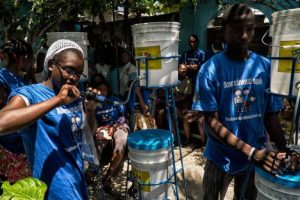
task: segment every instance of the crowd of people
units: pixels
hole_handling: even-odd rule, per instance
[[[30,44],[22,40],[11,39],[1,47],[0,90],[0,179],[13,182],[28,176],[33,176],[45,182],[48,186],[46,199],[88,199],[85,175],[84,138],[86,134],[91,134],[100,159],[105,146],[113,145],[109,166],[102,180],[103,188],[109,192],[112,188],[112,179],[126,151],[127,138],[131,131],[150,128],[164,128],[166,117],[166,104],[160,90],[139,87],[136,83],[137,71],[131,51],[124,49],[120,52],[119,67],[114,67],[106,52],[96,48],[92,65],[89,70],[90,79],[83,89],[79,87],[83,76],[84,56],[82,48],[73,41],[64,39],[58,40],[45,50],[40,50],[34,65],[34,54]],[[235,199],[255,199],[257,194],[254,184],[254,163],[274,175],[289,155],[289,172],[300,171],[300,154],[286,150],[286,141],[277,115],[282,108],[282,101],[280,97],[265,93],[266,89],[270,87],[270,60],[249,50],[249,45],[255,32],[255,16],[250,8],[243,4],[235,4],[224,10],[222,27],[225,46],[219,42],[208,51],[204,51],[198,48],[199,39],[196,34],[191,34],[188,39],[190,49],[182,54],[178,64],[179,84],[174,89],[177,113],[184,135],[184,145],[191,143],[191,128],[194,121],[197,126],[196,130],[201,138],[200,144],[206,146],[204,154],[206,158],[205,172],[203,182],[204,200],[224,199],[229,184],[233,178]],[[273,141],[278,149],[268,149],[266,143]],[[143,122],[139,123],[138,118],[144,118]]]

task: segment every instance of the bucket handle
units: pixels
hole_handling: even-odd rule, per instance
[[[267,30],[265,34],[263,36],[261,40],[262,43],[267,46],[272,47],[276,47],[284,49],[287,49],[298,48],[296,49],[291,52],[293,57],[296,58],[296,62],[299,63],[300,63],[300,44],[292,45],[285,46],[275,45],[269,44],[264,41],[267,34],[268,34],[270,30],[271,29]]]

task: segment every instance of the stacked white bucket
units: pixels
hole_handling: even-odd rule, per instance
[[[171,147],[171,137],[172,137],[168,131],[160,129],[148,129],[136,131],[130,134],[127,141],[129,151],[128,156],[131,161],[132,166],[131,172],[133,179],[135,187],[139,192],[139,198],[145,200],[161,200],[166,199],[171,188],[171,184],[169,179],[173,180],[172,176],[174,172],[172,169],[171,152],[170,145]]]
[[[272,37],[272,57],[293,57],[293,52],[300,55],[300,8],[296,9],[293,9],[276,12],[272,14],[272,24],[270,30],[270,37]],[[291,75],[292,61],[272,59],[271,84],[271,92],[278,94],[289,95],[289,87],[291,80]],[[295,96],[297,95],[297,91],[295,87],[295,84],[300,81],[300,64],[297,64],[295,72],[292,95]]]
[[[84,69],[83,74],[88,75],[88,52],[87,47],[89,44],[88,38],[87,37],[87,33],[83,32],[50,32],[48,33],[47,34],[47,45],[49,46],[56,41],[60,39],[68,39],[73,41],[77,43],[82,49],[84,53]]]
[[[178,56],[178,52],[179,30],[180,24],[177,22],[151,22],[145,23],[132,25],[133,40],[134,44],[136,58],[145,56],[150,57],[163,57]],[[145,63],[140,64],[140,74],[141,78],[140,85],[143,86],[155,87],[158,86],[165,86],[174,85],[178,84],[178,58],[168,58],[170,59],[153,60],[149,60],[148,77],[148,85],[146,85],[146,76]]]

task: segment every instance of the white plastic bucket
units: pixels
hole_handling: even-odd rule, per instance
[[[179,32],[180,24],[177,22],[150,22],[148,23],[136,24],[131,26],[133,35],[133,39],[135,52],[135,57],[165,57],[178,56],[178,50]],[[178,84],[178,58],[168,58],[170,59],[148,60],[148,76],[146,77],[145,62],[143,61],[139,64],[140,70],[140,74],[141,78],[140,85],[152,87],[174,85]],[[148,79],[148,85],[146,82],[146,78]]]
[[[258,191],[258,200],[279,200],[283,199],[294,200],[299,200],[300,198],[300,171],[295,174],[290,174],[274,176],[266,172],[262,169],[260,168],[256,168],[255,177],[255,184]],[[294,146],[294,149],[299,152],[300,150],[299,146]]]
[[[47,33],[47,45],[49,45],[49,46],[56,41],[60,39],[68,39],[73,41],[77,43],[82,49],[84,53],[84,69],[83,74],[88,75],[88,51],[87,47],[89,44],[89,43],[86,32],[51,32]]]
[[[141,199],[164,199],[167,195],[170,188],[170,183],[164,184],[158,184],[165,182],[172,174],[172,167],[170,147],[171,138],[168,131],[157,129],[148,129],[135,132],[129,135],[128,140],[128,144],[129,152],[128,156],[131,161],[132,170],[131,172],[134,180],[134,184],[136,188],[139,192]],[[146,185],[138,184],[142,183]]]
[[[272,14],[272,24],[270,28],[270,35],[272,38],[272,57],[295,57],[300,56],[300,8],[296,8],[298,9],[293,9],[276,12]],[[286,95],[290,95],[297,96],[297,91],[295,87],[296,83],[300,81],[300,64],[296,64],[296,67],[293,81],[291,80],[292,60],[288,60],[272,59],[271,82],[271,92],[278,94]],[[290,84],[292,84],[292,87],[290,91]]]

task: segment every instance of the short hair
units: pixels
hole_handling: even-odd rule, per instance
[[[15,59],[15,57],[23,56],[27,58],[25,59],[33,59],[34,55],[33,50],[30,44],[27,42],[21,39],[15,39],[13,38],[9,40],[1,47],[3,53],[9,54],[8,55],[9,62],[16,62]]]
[[[127,53],[130,59],[131,59],[132,55],[130,51],[126,49],[125,49],[121,51],[122,54]]]
[[[89,86],[93,88],[97,88],[99,85],[101,83],[105,81],[105,77],[100,73],[94,73],[91,77],[90,79]]]
[[[251,13],[253,14],[253,13],[250,7],[244,4],[238,3],[236,3],[226,9],[223,14],[222,25],[222,29],[224,29],[227,24],[233,24],[231,23],[235,22],[240,19],[242,15],[246,14],[247,15]]]
[[[196,39],[195,40],[198,44],[199,40],[199,39],[197,35],[196,34],[192,34],[188,37],[192,37]]]

